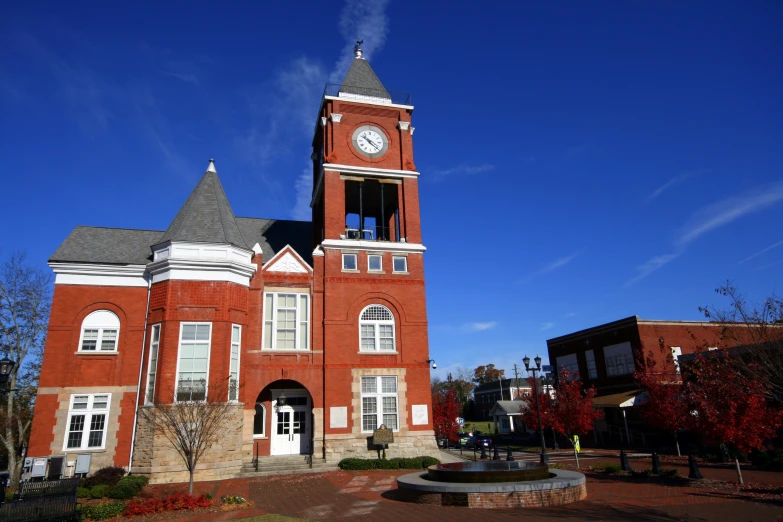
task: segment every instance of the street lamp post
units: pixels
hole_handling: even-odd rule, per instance
[[[6,389],[12,370],[15,365],[14,361],[7,358],[0,360],[0,393],[7,392],[16,391],[14,390],[8,390]]]
[[[525,355],[523,362],[528,373],[533,373],[533,380],[534,394],[538,412],[540,441],[542,450],[541,449],[540,462],[543,463],[548,463],[549,461],[548,455],[546,449],[543,428],[543,424],[540,405],[540,398],[538,394],[536,379],[536,372],[540,372],[542,359],[538,355],[534,360],[536,367],[530,368],[530,358]]]

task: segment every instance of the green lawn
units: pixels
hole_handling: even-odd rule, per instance
[[[472,432],[478,430],[485,434],[494,434],[494,423],[490,421],[480,422],[476,422],[466,421],[464,426],[461,431],[468,432]]]

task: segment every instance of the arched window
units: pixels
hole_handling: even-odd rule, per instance
[[[120,321],[117,315],[108,310],[97,310],[88,315],[83,321],[80,341],[79,346],[79,351],[86,352],[116,352],[118,344]]]
[[[390,310],[384,306],[375,304],[367,307],[362,311],[360,318],[360,351],[364,352],[395,351],[395,336],[394,317]]]
[[[265,406],[260,402],[255,403],[255,413],[254,417],[253,430],[253,436],[257,438],[261,438],[265,436],[265,413],[266,415]]]

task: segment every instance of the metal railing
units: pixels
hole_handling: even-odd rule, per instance
[[[355,100],[360,101],[364,100],[383,103],[405,105],[411,105],[411,97],[410,93],[402,92],[388,91],[384,89],[377,89],[337,84],[326,84],[324,91],[324,96],[330,96]]]
[[[396,237],[392,237],[393,231],[392,227],[375,226],[363,228],[360,232],[357,224],[353,226],[346,226],[345,231],[345,239],[371,241],[399,241]]]

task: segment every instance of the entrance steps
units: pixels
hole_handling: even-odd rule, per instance
[[[289,455],[285,456],[272,456],[258,457],[258,472],[253,462],[248,462],[244,463],[237,478],[244,478],[266,476],[281,474],[317,473],[322,472],[333,471],[339,469],[336,463],[328,463],[323,459],[306,455]]]

